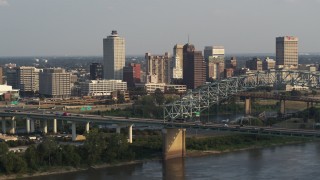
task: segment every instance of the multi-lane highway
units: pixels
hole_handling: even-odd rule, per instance
[[[259,134],[272,135],[291,136],[314,137],[320,137],[320,131],[316,130],[292,129],[272,127],[245,126],[234,125],[232,124],[226,125],[227,124],[208,123],[206,124],[198,122],[166,121],[159,119],[132,118],[123,117],[107,116],[92,115],[76,114],[63,114],[63,112],[59,112],[41,111],[37,110],[31,111],[14,110],[13,112],[5,112],[4,109],[0,109],[0,117],[15,117],[15,119],[25,119],[27,118],[39,120],[51,120],[55,119],[59,121],[59,120],[63,120],[80,123],[82,122],[86,123],[90,122],[108,124],[133,124],[140,125],[168,127],[181,128],[188,128],[205,129],[219,131],[228,131],[244,133]]]

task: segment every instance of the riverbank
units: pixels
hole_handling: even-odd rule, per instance
[[[235,134],[230,135],[209,137],[193,138],[187,138],[187,157],[195,157],[206,156],[216,154],[227,153],[239,151],[243,151],[251,149],[256,149],[269,147],[276,146],[283,146],[293,144],[297,144],[315,141],[319,141],[315,139],[313,140],[304,138],[276,137],[264,137],[247,135]],[[157,153],[157,155],[143,159],[142,159],[112,163],[104,163],[91,166],[83,166],[80,168],[75,168],[70,166],[62,167],[61,166],[44,169],[40,169],[38,172],[19,174],[6,175],[0,176],[0,179],[9,179],[26,178],[40,176],[45,176],[49,175],[69,173],[88,170],[93,169],[98,169],[112,167],[123,166],[137,164],[142,164],[146,162],[161,160],[161,155]]]
[[[230,153],[234,152],[250,150],[255,149],[259,149],[271,147],[277,147],[296,144],[301,144],[311,142],[319,142],[320,140],[313,140],[311,141],[302,141],[290,142],[279,144],[271,144],[267,146],[253,146],[245,148],[233,149],[229,149],[221,151],[217,150],[187,150],[186,157],[197,157],[208,156],[216,154]]]

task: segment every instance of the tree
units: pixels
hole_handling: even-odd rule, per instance
[[[25,152],[24,156],[28,165],[28,167],[30,167],[32,169],[36,170],[38,167],[38,161],[37,150],[35,146],[33,145],[31,145]]]
[[[37,153],[39,158],[40,164],[47,165],[51,166],[53,162],[54,159],[55,161],[54,155],[58,148],[59,147],[56,141],[53,141],[55,140],[51,138],[47,138],[41,143],[37,146]]]
[[[301,92],[294,89],[290,92],[291,97],[292,96],[299,97],[303,94]]]
[[[62,154],[63,164],[67,165],[71,165],[75,167],[79,166],[80,165],[80,161],[81,159],[77,151],[76,150],[75,146],[71,145],[66,145],[62,147]]]
[[[89,132],[91,133],[86,134],[86,140],[84,144],[84,147],[87,153],[87,161],[89,165],[95,164],[96,163],[100,161],[101,159],[102,152],[106,149],[106,141],[104,133],[98,132],[98,130],[96,129],[94,129]]]
[[[5,155],[7,153],[9,149],[8,150],[8,145],[6,143],[2,142],[0,144],[0,156]]]
[[[161,105],[165,102],[164,93],[158,88],[157,88],[154,93],[153,95],[157,104],[160,105]]]
[[[13,173],[18,173],[25,172],[27,169],[27,164],[23,158],[12,152],[8,152],[5,156],[2,156],[0,160],[1,164],[1,168],[4,172],[8,174]]]
[[[317,95],[317,91],[316,90],[312,90],[312,94],[313,96]]]
[[[123,93],[119,93],[118,96],[118,98],[117,103],[121,104],[125,102],[125,98]]]
[[[112,134],[108,139],[107,147],[103,155],[105,161],[108,162],[113,162],[119,160],[130,160],[134,158],[134,155],[131,150],[128,149],[129,146],[127,138],[122,134]]]

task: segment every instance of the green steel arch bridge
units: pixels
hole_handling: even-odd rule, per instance
[[[191,118],[199,115],[203,111],[207,109],[211,106],[227,99],[232,96],[238,94],[236,93],[242,92],[262,86],[270,86],[279,87],[287,85],[299,86],[311,88],[320,88],[320,73],[318,72],[303,71],[291,70],[268,70],[270,71],[256,72],[248,73],[248,74],[221,80],[212,83],[206,84],[196,89],[188,91],[185,95],[178,100],[164,106],[164,120],[173,120],[183,118]]]

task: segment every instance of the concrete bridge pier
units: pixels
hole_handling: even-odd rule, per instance
[[[2,133],[5,134],[6,134],[6,121],[5,117],[2,117]]]
[[[133,124],[131,124],[130,126],[129,124],[128,135],[128,142],[131,143],[132,143],[132,130]]]
[[[285,100],[280,100],[280,112],[281,114],[285,114]]]
[[[163,142],[163,157],[165,160],[170,159],[181,157],[185,157],[186,153],[185,136],[186,138],[186,129],[179,129],[171,128],[167,128],[162,130]]]
[[[30,131],[30,119],[28,118],[26,118],[26,131],[29,135]]]
[[[11,126],[10,131],[9,129],[10,134],[15,134],[15,131],[16,123],[14,115],[11,119]]]
[[[48,130],[46,129],[48,129],[47,120],[43,120],[43,133],[46,134],[47,134]]]
[[[251,113],[251,98],[249,97],[245,97],[245,115],[250,115]]]
[[[119,134],[120,134],[121,130],[121,128],[118,124],[116,127],[116,133]]]
[[[53,133],[56,134],[57,132],[57,119],[53,119]]]
[[[73,121],[72,124],[72,141],[76,141],[77,134],[76,133],[76,122]]]
[[[89,133],[90,127],[89,121],[87,122],[86,123],[85,128],[85,132],[88,133]]]
[[[30,122],[30,132],[33,133],[35,132],[35,123],[34,119],[31,119]]]

